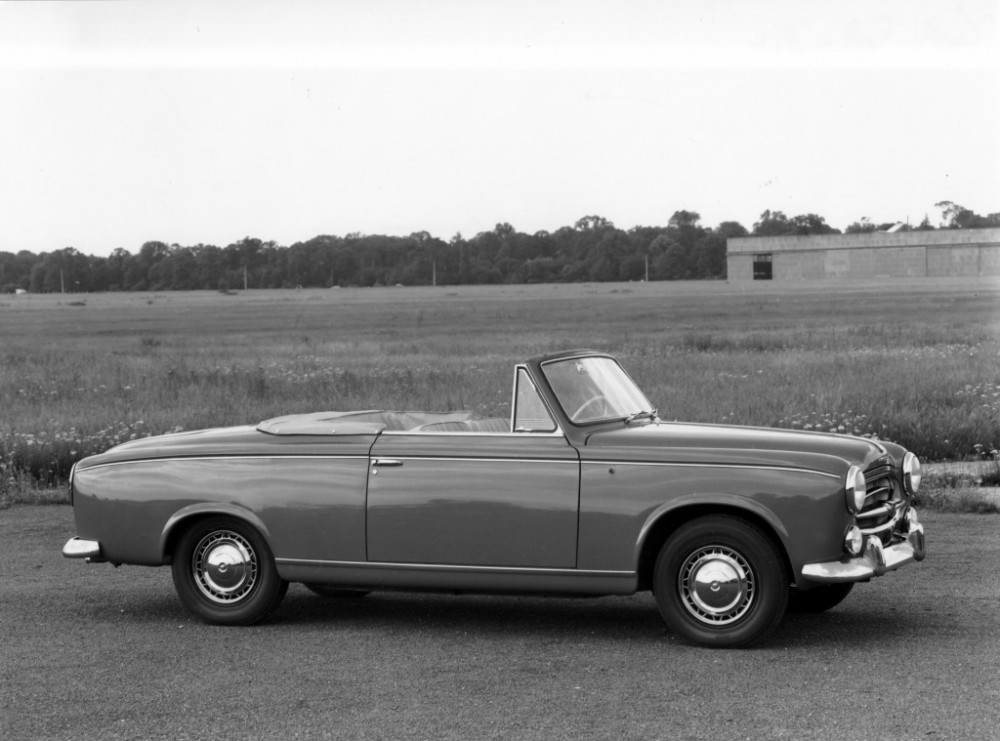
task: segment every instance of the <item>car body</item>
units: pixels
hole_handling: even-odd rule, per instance
[[[320,593],[355,596],[378,588],[618,596],[651,589],[668,627],[688,641],[711,646],[747,646],[777,626],[787,607],[823,611],[843,599],[853,585],[924,557],[924,531],[911,504],[920,480],[919,460],[896,444],[842,435],[664,421],[614,358],[596,351],[569,351],[533,358],[515,367],[510,418],[483,420],[468,412],[330,412],[282,417],[251,425],[137,439],[77,463],[70,484],[78,534],[64,546],[64,556],[98,561],[170,567],[184,606],[212,623],[247,624],[262,620],[278,605],[289,582],[301,582]]]

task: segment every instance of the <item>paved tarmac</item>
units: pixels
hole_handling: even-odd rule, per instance
[[[661,622],[650,595],[590,600],[385,593],[351,601],[324,600],[296,584],[270,621],[250,628],[219,628],[200,623],[179,607],[167,569],[87,564],[62,558],[60,548],[75,529],[67,506],[19,506],[0,511],[0,737],[5,741],[153,739],[462,739],[602,739],[654,741],[658,739],[993,739],[1000,725],[1000,516],[924,514],[929,552],[927,560],[858,587],[844,603],[823,615],[789,615],[769,641],[746,651],[721,651],[691,647],[676,640]]]

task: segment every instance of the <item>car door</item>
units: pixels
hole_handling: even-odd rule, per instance
[[[369,562],[509,567],[572,568],[576,567],[580,468],[578,453],[552,423],[534,422],[532,427],[513,433],[445,432],[382,433],[372,447],[368,481],[367,514],[367,554]]]
[[[505,434],[435,433],[389,434],[380,435],[372,450],[368,482],[367,515],[367,556],[371,562],[526,567],[574,568],[576,564],[579,491],[579,462],[577,453],[563,437]]]

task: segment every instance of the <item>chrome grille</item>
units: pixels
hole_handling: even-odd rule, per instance
[[[886,547],[891,544],[893,528],[898,522],[905,507],[905,502],[895,472],[890,463],[881,460],[865,472],[866,486],[866,494],[864,506],[857,516],[859,526],[865,535],[877,535],[883,542]]]

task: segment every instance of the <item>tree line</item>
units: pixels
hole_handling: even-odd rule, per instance
[[[713,228],[704,227],[697,211],[677,210],[663,228],[638,226],[624,231],[600,216],[586,216],[553,232],[522,233],[506,222],[466,240],[458,233],[447,242],[422,231],[405,237],[378,235],[319,236],[287,246],[249,237],[223,247],[202,244],[184,246],[149,240],[134,254],[120,247],[106,257],[88,256],[71,247],[41,254],[0,252],[0,291],[10,293],[20,290],[41,293],[64,292],[137,291],[398,285],[429,285],[609,281],[716,279],[726,278],[726,240],[730,237],[838,234],[820,215],[808,214],[789,217],[780,211],[765,211],[750,231],[736,221],[726,221]],[[979,228],[1000,226],[1000,212],[983,217],[952,202],[941,202],[944,228]],[[885,230],[893,224],[875,224],[865,217],[847,227],[846,234]],[[926,217],[916,230],[935,229]]]

